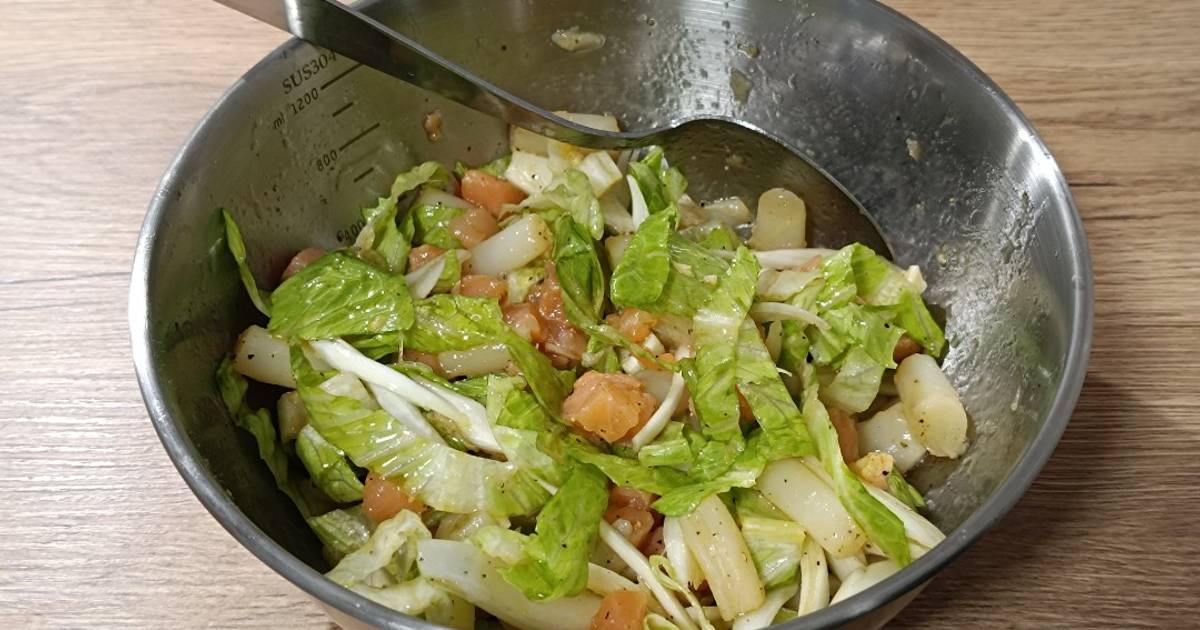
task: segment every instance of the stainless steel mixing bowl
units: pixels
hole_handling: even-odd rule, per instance
[[[367,4],[367,12],[520,95],[553,108],[613,112],[638,127],[660,122],[669,112],[739,117],[799,147],[849,189],[867,208],[900,263],[921,265],[930,284],[928,300],[944,308],[951,347],[945,364],[973,419],[972,446],[964,458],[923,467],[913,481],[926,492],[933,521],[950,534],[944,543],[886,582],[787,628],[880,624],[898,611],[930,578],[1009,510],[1046,462],[1069,418],[1085,372],[1092,322],[1091,274],[1085,239],[1064,178],[1035,131],[997,86],[948,45],[909,20],[870,0],[681,0],[670,2],[407,0]],[[424,159],[482,161],[505,150],[504,126],[302,43],[291,41],[248,72],[208,114],[168,170],[148,212],[136,253],[129,307],[137,374],[155,427],[182,475],[214,517],[260,559],[326,605],[339,620],[395,628],[428,627],[326,582],[317,542],[287,500],[276,491],[249,438],[235,427],[219,402],[212,371],[238,331],[255,318],[222,243],[217,207],[236,208],[259,281],[270,285],[292,252],[313,244],[335,248],[352,238],[360,209],[383,192],[394,173]],[[752,147],[697,146],[694,158],[678,161],[700,195],[751,194],[789,179],[789,173],[755,161]],[[567,53],[549,42],[552,31],[576,25],[607,36],[599,51]],[[430,143],[421,127],[424,114],[435,108],[444,112],[444,139]]]

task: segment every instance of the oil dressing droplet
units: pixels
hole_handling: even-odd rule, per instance
[[[752,83],[746,74],[735,68],[731,69],[730,78],[730,85],[735,101],[743,105],[747,104],[752,87]]]

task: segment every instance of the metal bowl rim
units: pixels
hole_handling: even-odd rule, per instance
[[[904,15],[874,0],[861,0],[886,12],[913,36],[927,41],[934,50],[962,69],[982,89],[991,95],[1016,127],[1028,130],[1031,143],[1045,154],[1054,171],[1056,193],[1061,196],[1060,218],[1066,229],[1069,262],[1075,282],[1071,297],[1074,314],[1063,377],[1045,422],[1006,479],[974,513],[933,550],[884,582],[833,606],[780,626],[789,629],[835,627],[855,620],[917,588],[936,575],[1009,512],[1032,483],[1054,451],[1078,399],[1086,371],[1093,330],[1093,278],[1085,233],[1067,182],[1036,129],[998,85],[951,45]],[[129,322],[136,376],[154,428],[175,467],[202,504],[229,533],[260,560],[314,598],[350,616],[381,627],[433,629],[438,626],[396,612],[333,583],[270,538],[238,508],[203,464],[201,456],[165,406],[162,384],[154,370],[148,326],[149,282],[153,241],[171,203],[168,194],[184,176],[181,169],[235,93],[265,67],[308,44],[293,38],[275,49],[234,83],[200,120],[162,177],[140,230],[133,261],[129,301]]]

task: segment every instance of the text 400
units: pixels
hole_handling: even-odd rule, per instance
[[[303,93],[288,104],[292,115],[297,114],[302,111],[308,106],[317,101],[319,97],[319,88],[314,88]]]

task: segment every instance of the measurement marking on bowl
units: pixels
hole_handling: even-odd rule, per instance
[[[325,83],[321,85],[321,90],[323,91],[358,68],[362,67],[362,63],[356,63],[355,65],[335,76]]]
[[[343,151],[352,145],[356,142],[380,127],[380,123],[377,122],[366,129],[346,142],[338,148],[338,152]]]
[[[362,172],[351,180],[355,183],[359,182],[366,177],[370,175],[376,170],[374,165]]]
[[[332,111],[331,117],[335,118],[341,114],[355,105],[355,102],[352,101],[347,103],[333,112]]]

